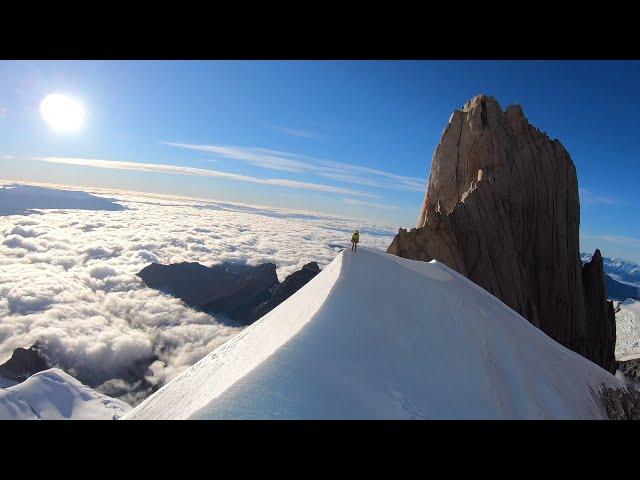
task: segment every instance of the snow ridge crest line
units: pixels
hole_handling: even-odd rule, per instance
[[[312,321],[342,276],[345,265],[344,252],[340,252],[334,260],[306,285],[287,300],[225,344],[221,346],[172,380],[121,419],[186,419],[193,415],[262,363],[281,347],[299,333],[306,325]]]

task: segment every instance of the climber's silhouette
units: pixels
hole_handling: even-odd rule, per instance
[[[358,229],[356,229],[353,234],[351,239],[352,245],[352,251],[355,252],[356,252],[357,248],[357,244],[359,241],[359,233]]]

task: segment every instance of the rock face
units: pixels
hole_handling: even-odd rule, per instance
[[[227,262],[211,267],[207,267],[196,262],[184,262],[166,265],[154,263],[149,265],[136,274],[144,281],[146,285],[182,299],[188,306],[201,310],[205,304],[231,296],[243,289],[246,291],[249,284],[257,284],[262,278],[264,285],[256,285],[264,289],[278,283],[275,265],[270,263],[255,267]]]
[[[632,378],[636,380],[636,381],[640,381],[640,358],[630,359],[632,360],[620,361],[617,362],[617,369],[624,375]]]
[[[288,276],[282,283],[278,281],[275,264],[269,263],[253,266],[229,263],[207,267],[195,262],[190,263],[184,262],[170,265],[151,264],[138,273],[146,285],[182,299],[190,307],[212,314],[223,314],[235,321],[244,324],[253,323],[292,295],[314,277],[320,270],[316,262],[308,263],[300,270]]]
[[[40,352],[40,344],[37,342],[28,348],[16,348],[13,352],[11,358],[6,362],[0,366],[0,376],[13,381],[22,382],[32,375],[36,373],[50,368],[45,359]]]
[[[250,323],[250,319],[252,312],[256,307],[270,298],[272,289],[279,284],[276,272],[276,268],[275,264],[267,263],[249,269],[239,274],[233,293],[214,299],[203,305],[202,310],[209,313],[222,313],[227,315],[233,319],[245,323]]]
[[[615,389],[604,385],[601,394],[602,401],[607,413],[609,420],[640,420],[640,392],[630,387],[626,389]]]
[[[269,300],[259,305],[252,313],[251,320],[254,321],[265,315],[287,299],[305,285],[320,272],[320,268],[316,262],[310,262],[302,267],[302,269],[287,276],[285,280],[275,288]]]
[[[615,341],[613,312],[599,294],[605,291],[601,259],[598,255],[583,274],[579,251],[579,202],[576,169],[568,153],[558,140],[553,140],[528,122],[519,106],[511,105],[504,112],[494,98],[482,95],[475,97],[451,116],[433,158],[428,187],[416,229],[400,229],[387,252],[408,258],[426,261],[437,259],[464,275],[503,301],[557,341],[613,372],[615,368],[612,362]],[[597,297],[586,300],[583,281],[587,282],[586,290]]]

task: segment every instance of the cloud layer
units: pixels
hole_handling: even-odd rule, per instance
[[[280,280],[313,259],[323,267],[334,258],[338,246],[347,244],[354,224],[350,220],[307,213],[212,202],[127,195],[110,192],[109,196],[128,208],[121,211],[46,210],[41,214],[0,216],[0,362],[4,362],[16,347],[25,347],[39,340],[46,344],[49,360],[86,383],[98,385],[98,390],[118,396],[128,402],[137,403],[147,394],[128,382],[126,371],[142,364],[149,384],[161,385],[239,332],[240,328],[223,324],[211,316],[188,309],[178,300],[145,287],[135,273],[151,262],[169,263],[184,261],[196,261],[209,265],[226,261],[246,261],[251,264],[275,262]],[[375,248],[386,249],[394,232],[381,225],[361,223],[362,241]]]

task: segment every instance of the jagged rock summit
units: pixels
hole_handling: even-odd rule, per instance
[[[433,157],[427,191],[416,228],[410,230],[400,229],[387,252],[406,258],[427,261],[435,259],[458,271],[497,297],[557,341],[610,371],[614,372],[615,318],[604,294],[604,275],[599,251],[582,270],[579,249],[579,228],[580,210],[576,170],[569,154],[557,139],[552,139],[528,122],[520,105],[510,105],[504,112],[495,98],[480,94],[452,114]]]

